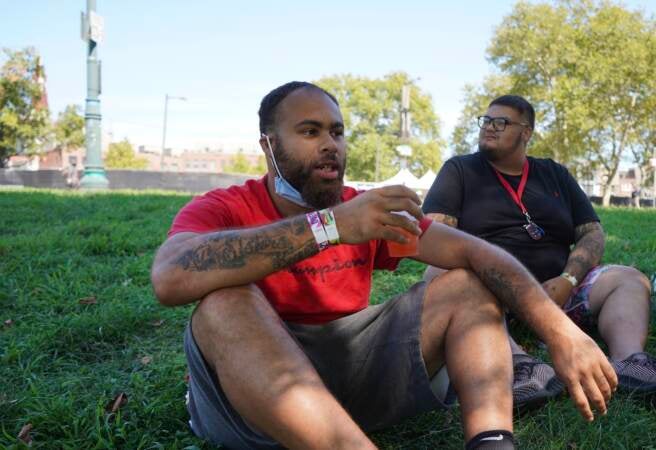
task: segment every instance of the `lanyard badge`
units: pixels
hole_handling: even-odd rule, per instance
[[[527,158],[523,166],[521,179],[517,191],[515,191],[497,169],[493,167],[494,170],[500,182],[509,194],[514,202],[519,206],[526,219],[527,224],[522,226],[533,240],[539,240],[543,238],[545,234],[545,231],[533,221],[521,200],[528,177],[529,171],[529,163]]]

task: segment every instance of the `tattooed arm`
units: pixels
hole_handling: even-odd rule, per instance
[[[564,271],[574,276],[580,281],[583,279],[592,268],[600,264],[603,255],[605,243],[605,236],[600,222],[591,222],[580,225],[575,229],[575,245],[570,254],[566,265]]]
[[[458,220],[456,217],[445,214],[437,213],[429,213],[425,215],[432,220],[437,223],[441,223],[457,229],[458,225]],[[441,275],[447,271],[443,268],[431,266],[429,265],[426,269],[423,276],[423,280],[427,282],[431,281],[432,279]]]
[[[317,253],[318,248],[305,215],[301,215],[260,227],[221,231],[201,234],[193,233],[179,233],[168,239],[157,252],[153,266],[151,276],[156,296],[166,305],[177,305],[191,302],[216,289],[250,283],[260,279],[269,274]]]
[[[590,222],[576,227],[575,232],[575,239],[576,243],[574,248],[571,252],[563,272],[566,272],[575,277],[580,282],[592,268],[599,264],[603,255],[605,238],[603,230],[599,222]],[[571,282],[559,275],[544,282],[543,287],[553,301],[561,307],[566,303],[574,287]]]
[[[480,239],[441,224],[432,224],[420,239],[420,252],[417,259],[428,264],[449,269],[462,268],[473,271],[501,303],[531,327],[547,345],[556,371],[562,381],[566,383],[569,393],[580,412],[588,420],[593,420],[592,405],[600,412],[606,412],[606,403],[617,384],[617,377],[605,356],[593,340],[579,329],[547,295],[541,286],[519,262],[507,252]]]
[[[151,278],[157,298],[164,304],[170,306],[186,304],[201,298],[215,290],[252,283],[317,253],[318,247],[305,214],[262,226],[206,233],[179,233],[168,239],[157,252],[151,272]],[[383,188],[373,189],[337,206],[333,210],[341,243],[356,244],[374,239],[383,239],[405,242],[403,235],[391,227],[401,227],[418,236],[421,232],[415,223],[390,211],[406,210],[418,219],[423,217],[420,207],[420,201],[415,192],[403,186],[388,186]]]
[[[456,217],[445,214],[437,213],[429,213],[425,215],[435,222],[442,223],[449,226],[453,228],[458,228],[458,220]]]

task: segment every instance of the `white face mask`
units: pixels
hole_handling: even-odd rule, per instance
[[[300,192],[289,183],[283,176],[277,165],[273,152],[269,137],[267,134],[261,134],[266,139],[272,161],[277,175],[274,180],[275,192],[279,195],[297,205],[306,208],[313,208],[312,206],[305,202]]]

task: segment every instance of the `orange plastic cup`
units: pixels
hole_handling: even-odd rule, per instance
[[[395,257],[400,257],[415,256],[419,254],[418,243],[420,237],[402,228],[396,227],[390,227],[402,234],[408,239],[408,243],[402,244],[395,241],[388,240],[387,244],[390,256]]]

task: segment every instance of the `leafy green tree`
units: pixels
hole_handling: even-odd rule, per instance
[[[108,151],[104,158],[105,166],[109,169],[131,169],[142,170],[146,168],[148,164],[147,159],[136,156],[134,149],[126,138],[122,141],[117,143],[111,143],[109,146]]]
[[[43,68],[40,63],[40,59],[35,49],[30,47],[15,52],[4,48],[3,50],[6,60],[0,69],[0,167],[4,167],[10,157],[20,152],[29,155],[37,154],[42,148],[49,125],[49,114],[47,106],[44,101],[44,90],[40,82],[44,77]]]
[[[229,173],[233,173],[246,174],[251,173],[253,169],[249,161],[244,154],[244,150],[240,148],[236,154],[232,158],[230,163],[225,167],[224,172]]]
[[[654,114],[653,98],[656,94],[656,84],[653,73],[656,60],[656,25],[644,13],[631,11],[618,4],[603,0],[556,0],[550,3],[531,3],[520,1],[498,27],[488,49],[488,58],[497,68],[494,75],[487,78],[479,89],[469,87],[466,92],[463,116],[452,137],[456,152],[462,152],[471,147],[472,136],[476,133],[474,120],[465,123],[464,118],[478,109],[477,115],[485,111],[487,101],[507,92],[525,96],[536,108],[536,129],[530,150],[533,155],[555,158],[580,174],[601,169],[605,177],[604,203],[608,204],[610,197],[610,185],[623,157],[640,150],[640,138],[650,126],[648,118]]]
[[[224,172],[229,173],[233,173],[257,175],[262,175],[266,173],[267,169],[264,155],[259,156],[256,164],[252,164],[244,154],[243,149],[239,149],[237,153],[233,157],[230,163],[225,167]]]
[[[73,150],[84,146],[84,118],[80,112],[80,107],[77,105],[68,105],[63,112],[59,113],[58,118],[54,125],[54,130],[55,142],[57,146],[65,150]]]
[[[418,177],[430,169],[437,170],[441,163],[441,153],[445,145],[440,136],[440,129],[438,117],[434,110],[430,95],[422,91],[406,73],[396,72],[387,75],[381,79],[372,79],[348,74],[325,77],[315,83],[333,94],[338,99],[345,122],[348,147],[348,162],[346,175],[349,179],[367,181],[383,180],[392,176],[398,171],[401,158],[395,148],[402,143],[400,136],[401,120],[401,98],[403,86],[408,84],[410,91],[411,140],[407,144],[411,146],[412,153],[408,160],[408,168]]]
[[[264,175],[267,171],[266,161],[264,155],[259,155],[261,156],[258,156],[257,162],[253,169],[253,174],[260,175]]]

